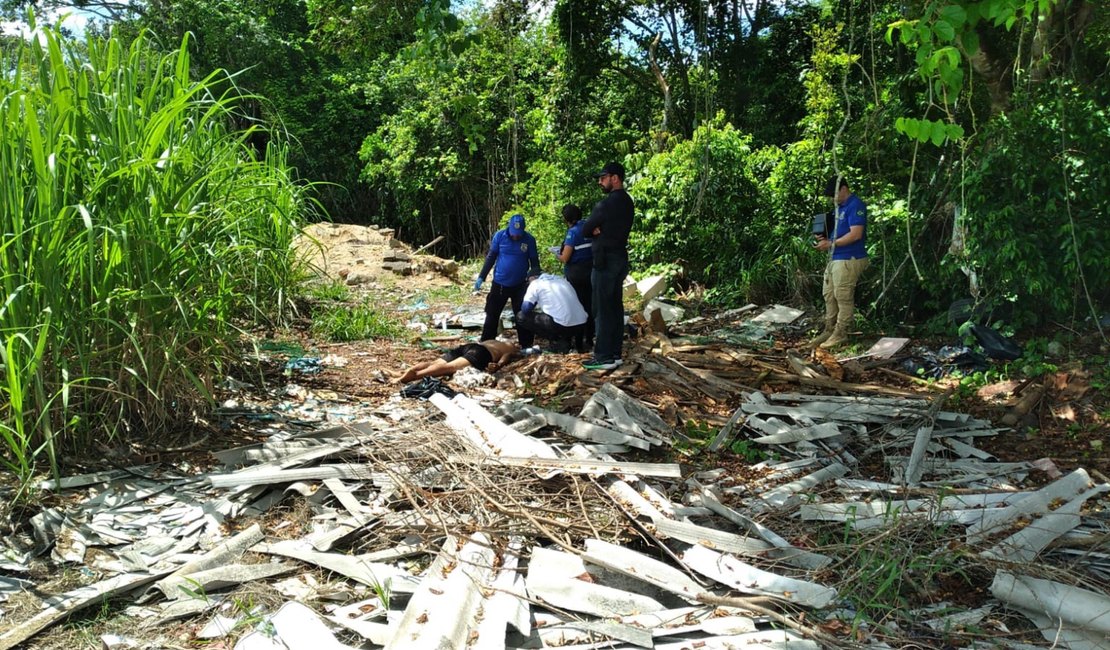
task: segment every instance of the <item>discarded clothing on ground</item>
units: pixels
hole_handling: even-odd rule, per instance
[[[965,373],[986,371],[990,366],[989,360],[981,354],[965,346],[945,346],[934,352],[919,348],[915,349],[914,354],[902,363],[902,368],[908,373],[917,377],[937,379],[958,371]]]
[[[1011,339],[1002,335],[995,330],[985,326],[974,324],[969,329],[988,357],[1000,360],[1016,360],[1022,356],[1023,350]]]
[[[400,393],[403,397],[410,398],[417,398],[426,400],[436,393],[442,394],[449,398],[453,398],[458,393],[449,387],[438,378],[430,377],[425,377],[419,381],[408,385],[401,389]]]

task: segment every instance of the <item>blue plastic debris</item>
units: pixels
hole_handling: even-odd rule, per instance
[[[297,372],[303,374],[314,374],[319,373],[322,369],[321,360],[316,357],[299,357],[292,358],[286,363],[284,368],[286,373]]]

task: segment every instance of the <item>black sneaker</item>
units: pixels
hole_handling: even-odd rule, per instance
[[[589,370],[612,370],[617,368],[622,365],[622,360],[618,358],[613,360],[605,361],[595,359],[591,359],[583,363],[583,367]]]

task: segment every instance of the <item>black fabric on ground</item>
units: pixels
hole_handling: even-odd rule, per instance
[[[425,377],[419,381],[408,385],[401,389],[400,393],[402,397],[411,398],[417,398],[426,400],[436,393],[440,393],[452,399],[458,393],[443,383],[440,379],[432,377]]]

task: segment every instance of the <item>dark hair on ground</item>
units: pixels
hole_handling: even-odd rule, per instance
[[[582,215],[581,209],[577,206],[573,204],[565,204],[562,209],[562,216],[564,220],[568,225],[572,225],[581,219]]]

